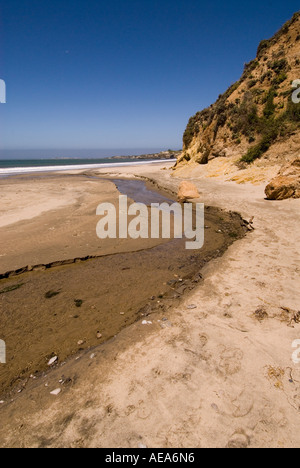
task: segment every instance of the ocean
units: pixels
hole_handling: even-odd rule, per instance
[[[143,154],[154,154],[156,150],[148,151],[141,149],[140,151],[134,150],[127,150],[123,152],[110,150],[87,150],[89,151],[79,150],[75,151],[71,150],[55,151],[51,150],[41,151],[37,150],[13,151],[8,151],[0,150],[0,176],[5,176],[29,173],[58,171],[71,170],[76,169],[80,170],[122,166],[128,166],[134,164],[151,164],[155,162],[166,162],[163,160],[151,159],[140,159],[136,160],[132,159],[132,155],[137,156]],[[122,159],[112,159],[117,154],[123,154]]]
[[[110,159],[90,160],[85,160],[72,159],[68,160],[8,160],[10,161],[0,160],[0,176],[5,176],[29,173],[46,172],[73,170],[99,169],[102,168],[117,167],[146,164],[163,163],[170,162],[170,160],[136,160],[130,159],[114,160]]]

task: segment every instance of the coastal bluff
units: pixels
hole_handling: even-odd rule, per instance
[[[200,173],[199,167],[207,166],[212,167],[210,176],[226,175],[228,180],[234,180],[241,183],[265,180],[269,184],[276,186],[276,190],[266,189],[266,196],[271,199],[296,198],[300,196],[299,188],[300,180],[300,164],[294,164],[300,153],[300,28],[300,12],[297,12],[271,39],[262,41],[258,47],[256,58],[245,65],[241,78],[235,83],[209,107],[197,113],[190,118],[183,137],[183,150],[175,165],[175,174],[184,174],[184,170],[188,169],[189,175],[198,177]]]

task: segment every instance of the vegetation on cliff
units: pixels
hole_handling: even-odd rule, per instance
[[[277,141],[289,138],[292,134],[300,129],[300,105],[292,102],[292,81],[300,77],[300,11],[269,40],[263,40],[259,45],[256,59],[245,65],[244,71],[240,80],[234,84],[212,105],[190,118],[183,137],[183,153],[177,164],[191,160],[204,164],[214,157],[225,156],[235,153],[240,155],[240,159],[245,163],[250,163],[259,158]]]

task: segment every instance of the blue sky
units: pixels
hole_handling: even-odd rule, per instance
[[[215,101],[219,94],[240,77],[244,64],[254,58],[259,41],[271,37],[299,8],[299,1],[216,1],[212,2],[191,0],[132,0],[128,1],[112,0],[53,0],[49,2],[38,0],[0,0],[0,78],[7,82],[7,104],[0,104],[0,149],[60,148],[82,149],[101,148],[181,148],[184,128],[190,116]]]

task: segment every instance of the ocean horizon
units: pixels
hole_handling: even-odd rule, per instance
[[[115,166],[126,166],[134,164],[150,164],[156,162],[165,162],[162,160],[153,158],[153,160],[148,157],[144,159],[133,160],[132,157],[160,153],[162,149],[152,148],[139,148],[141,149],[109,150],[0,150],[0,175],[4,176],[35,172],[47,172],[60,170],[87,169],[94,169]]]
[[[90,160],[99,159],[107,159],[112,157],[137,156],[148,154],[154,154],[168,150],[168,148],[156,147],[138,147],[134,148],[126,148],[94,149],[61,149],[57,148],[47,149],[0,149],[0,162],[11,160],[48,160],[71,159],[86,159]]]

